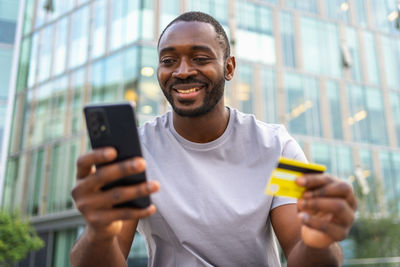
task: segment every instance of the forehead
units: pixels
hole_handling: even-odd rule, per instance
[[[159,43],[159,52],[164,48],[170,47],[173,48],[189,46],[205,45],[210,47],[211,49],[215,49],[218,54],[222,49],[218,41],[216,32],[214,28],[211,24],[203,22],[192,21],[188,22],[180,21],[173,24],[166,30]]]

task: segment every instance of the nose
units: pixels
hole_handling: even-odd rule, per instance
[[[179,64],[173,72],[172,75],[172,77],[176,78],[185,79],[191,76],[193,76],[197,74],[197,72],[193,67],[189,60],[185,59],[182,59]]]

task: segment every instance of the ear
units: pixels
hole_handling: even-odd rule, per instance
[[[233,78],[236,65],[235,58],[234,56],[229,56],[231,57],[228,57],[225,63],[225,79],[228,81],[232,79]]]

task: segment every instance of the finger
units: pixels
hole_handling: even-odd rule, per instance
[[[336,241],[340,241],[346,238],[349,232],[350,227],[344,227],[322,218],[320,218],[316,216],[311,216],[305,212],[301,212],[300,214],[299,212],[299,217],[303,224],[311,228],[326,234],[334,240]]]
[[[156,181],[147,182],[132,186],[116,187],[108,190],[103,193],[96,196],[99,200],[102,205],[108,208],[110,208],[118,204],[123,203],[127,201],[147,196],[158,191],[160,187],[159,183]]]
[[[87,224],[96,225],[108,225],[114,221],[123,220],[128,220],[144,218],[150,216],[156,212],[156,207],[152,204],[150,206],[144,209],[121,208],[115,209],[111,209],[103,211],[99,211],[93,212],[86,217]]]
[[[117,180],[127,176],[141,173],[145,170],[146,164],[144,159],[140,157],[135,157],[137,158],[130,159],[98,168],[95,173],[86,178],[86,188],[93,190],[97,190],[101,188],[105,185],[109,183]]]
[[[76,201],[76,208],[83,214],[91,212],[94,210],[104,210],[113,208],[114,205],[122,203],[131,200],[146,196],[158,191],[160,187],[159,183],[156,181],[150,181],[152,182],[147,182],[137,185],[130,186],[116,187],[100,193],[93,194],[83,199]]]
[[[306,188],[307,189],[313,189],[318,188],[327,184],[331,183],[336,180],[332,177],[328,175],[324,174],[304,174],[304,175],[297,178],[296,181],[297,184]]]
[[[347,226],[352,224],[354,220],[354,212],[347,202],[343,199],[337,198],[319,198],[317,199],[300,199],[298,202],[298,207],[299,211],[303,211],[314,214],[319,213],[329,213],[333,215],[333,220],[338,223]]]
[[[313,190],[309,190],[305,192],[304,193],[302,197],[302,198],[307,199],[313,198],[330,197],[344,198],[349,203],[350,207],[354,210],[356,210],[357,204],[356,205],[356,200],[352,187],[347,183],[343,181],[338,180],[319,188]]]
[[[107,147],[107,148],[96,149],[86,154],[79,157],[77,161],[77,179],[81,179],[91,174],[92,167],[97,164],[100,164],[112,161],[117,155],[117,153],[115,149],[111,147]]]

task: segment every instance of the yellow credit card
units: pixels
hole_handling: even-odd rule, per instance
[[[305,188],[299,186],[295,183],[296,178],[306,173],[323,173],[326,169],[326,167],[322,165],[311,163],[306,163],[298,161],[291,159],[280,157],[276,169],[272,173],[266,188],[265,193],[269,195],[278,196],[290,197],[295,198],[300,198],[305,190]]]

